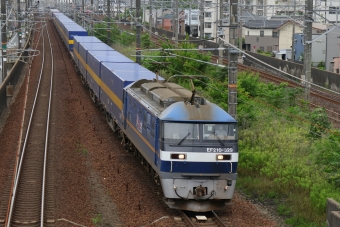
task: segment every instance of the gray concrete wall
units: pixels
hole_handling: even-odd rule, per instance
[[[9,73],[3,82],[0,86],[0,116],[5,109],[7,105],[7,96],[6,91],[7,85],[13,85],[13,87],[15,87],[22,73],[21,72],[25,65],[25,62],[21,61],[16,61],[16,62],[11,69]],[[25,60],[27,60],[28,53],[29,52],[25,51],[18,56],[22,57]],[[28,49],[29,45],[29,43],[27,40],[25,47],[22,49]],[[27,39],[28,40],[30,40],[31,36],[31,33]]]
[[[326,43],[326,70],[331,71],[333,71],[332,65],[330,64],[333,60],[334,57],[339,57],[340,55],[340,39],[338,38],[340,33],[340,28],[336,28],[327,34]]]
[[[278,59],[272,57],[268,57],[260,54],[254,53],[251,51],[247,51],[247,53],[264,62],[276,68],[293,75],[296,77],[301,79],[301,75],[303,75],[303,64],[295,63],[290,61],[286,61]],[[311,78],[312,82],[320,86],[324,87],[340,92],[340,75],[335,73],[323,70],[320,70],[316,68],[312,68]],[[197,47],[201,45],[205,48],[217,48],[218,44],[214,42],[206,41],[201,41],[197,42],[199,39],[193,37],[189,37],[189,40],[194,41]],[[276,72],[258,61],[254,60],[249,61],[245,60],[244,64],[248,65],[252,65],[256,68],[259,64],[264,69],[266,69],[274,73],[274,72],[283,76],[285,74],[281,74],[276,71]],[[173,33],[169,31],[166,31],[159,29],[154,30],[154,27],[152,31],[157,31],[160,36],[165,36],[170,39],[173,37]],[[218,56],[218,50],[211,50],[212,54]],[[185,40],[185,35],[179,35],[179,40]],[[228,56],[228,52],[229,51],[225,50],[223,55],[226,57]],[[289,77],[289,79],[300,82],[300,80]]]
[[[248,61],[246,56],[244,64],[255,67],[262,67],[262,69],[266,69],[273,73],[281,75],[285,77],[297,81],[301,80],[294,79],[288,76],[279,73],[260,62],[264,62],[276,68],[293,75],[296,77],[301,79],[301,75],[303,75],[303,65],[289,61],[282,60],[247,51],[248,54],[252,55],[256,59],[254,59],[249,57]],[[335,73],[323,70],[320,70],[316,68],[312,68],[311,77],[312,82],[320,86],[328,88],[340,92],[340,75]],[[256,60],[257,59],[261,61]]]
[[[245,45],[246,43],[249,47],[250,45],[250,49],[246,49],[249,51],[253,51],[254,50],[254,45],[255,46],[257,47],[255,49],[258,50],[261,48],[259,47],[263,47],[264,52],[270,52],[274,50],[274,46],[277,46],[278,49],[279,41],[279,37],[266,36],[260,37],[261,36],[256,36],[246,35],[245,38]]]

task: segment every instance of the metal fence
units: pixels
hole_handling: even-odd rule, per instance
[[[25,51],[26,50],[28,49],[30,45],[31,33],[30,33],[27,39],[27,41],[24,47],[24,51],[20,53],[18,59],[24,59],[15,62],[13,66],[7,76],[3,82],[0,86],[0,116],[6,108],[7,104],[8,95],[9,95],[7,91],[8,85],[13,85],[13,89],[15,88],[17,84],[22,73],[21,73],[26,63],[22,60],[28,60],[27,59],[28,55],[28,51]]]

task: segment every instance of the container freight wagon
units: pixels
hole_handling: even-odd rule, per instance
[[[100,90],[101,76],[101,71],[102,63],[106,62],[127,63],[134,63],[133,61],[118,52],[111,49],[112,50],[102,51],[88,51],[86,57],[86,78],[90,88],[94,91],[93,92],[99,100],[101,100],[102,90]]]
[[[79,44],[80,42],[85,45],[87,44],[89,47],[94,46],[92,47],[100,50],[101,48],[105,48],[105,50],[108,50],[109,46],[105,44],[96,37],[92,36],[74,36],[73,39],[74,37],[73,55],[75,63],[79,70],[81,71],[82,75],[86,75],[86,62],[85,64],[86,58],[80,58],[79,48]]]
[[[87,31],[69,18],[63,14],[59,14],[55,17],[54,21],[58,31],[62,38],[69,51],[73,52],[73,45],[74,43],[73,36],[88,36],[88,35]]]
[[[118,62],[125,60],[117,55],[116,62],[102,62],[101,71],[101,79],[106,87],[102,87],[100,91],[104,91],[101,96],[102,102],[105,104],[107,111],[110,115],[110,119],[113,120],[114,128],[116,123],[119,127],[123,128],[124,122],[124,118],[128,116],[123,116],[123,110],[124,88],[136,81],[143,80],[153,80],[157,77],[154,73],[134,62]],[[159,78],[163,80],[160,76]]]
[[[87,58],[88,52],[92,50],[101,51],[114,51],[114,49],[113,49],[104,43],[103,42],[99,43],[84,43],[76,41],[74,42],[76,43],[75,45],[77,49],[75,49],[74,54],[75,62],[78,67],[83,77],[86,82],[88,80],[87,75],[86,69],[87,65]]]

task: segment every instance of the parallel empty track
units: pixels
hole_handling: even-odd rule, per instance
[[[40,76],[35,95],[32,110],[26,131],[24,134],[24,140],[21,151],[18,165],[16,178],[14,182],[13,193],[10,208],[7,215],[7,226],[44,226],[45,222],[53,221],[53,206],[48,203],[54,201],[50,199],[46,201],[45,197],[46,193],[45,188],[50,192],[54,182],[45,180],[53,178],[53,176],[47,176],[48,140],[50,119],[50,113],[52,96],[53,66],[53,55],[52,48],[46,21],[42,21],[38,26],[40,30],[40,35],[37,48],[42,56]]]

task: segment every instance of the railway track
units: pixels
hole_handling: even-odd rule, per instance
[[[177,218],[176,221],[178,222],[179,226],[184,226],[184,222],[186,226],[195,227],[228,227],[227,221],[228,222],[227,218],[223,216],[221,217],[214,212],[214,211],[202,213],[189,212],[185,211],[179,211],[180,214],[182,218]]]
[[[38,26],[40,29],[40,34],[37,47],[41,54],[38,59],[41,60],[41,67],[39,81],[36,88],[32,110],[27,124],[27,128],[24,127],[23,140],[22,148],[19,155],[16,171],[11,192],[8,196],[9,205],[6,214],[6,221],[4,226],[49,226],[49,223],[54,223],[54,196],[52,195],[54,187],[53,176],[53,171],[49,168],[51,164],[46,164],[51,154],[48,154],[49,140],[50,113],[52,98],[53,72],[53,55],[52,48],[46,21],[41,21]]]
[[[335,94],[312,85],[310,95],[311,93],[311,99],[310,104],[311,108],[319,108],[324,107],[326,111],[331,122],[335,125],[340,126],[340,96],[335,95]],[[261,70],[241,64],[238,64],[239,71],[250,71],[259,74],[261,78],[267,81],[272,82],[277,84],[284,83],[288,83],[289,86],[298,88],[305,89],[305,85],[304,85],[299,82],[284,76],[280,76]],[[228,64],[228,62],[225,58],[223,64]]]

